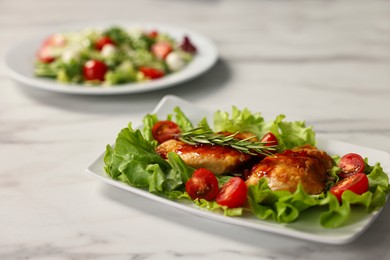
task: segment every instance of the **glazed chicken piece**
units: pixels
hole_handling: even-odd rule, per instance
[[[156,149],[157,153],[163,158],[166,159],[169,152],[176,152],[186,164],[194,168],[204,168],[208,169],[217,175],[232,172],[236,168],[251,158],[251,155],[245,154],[227,146],[207,145],[202,144],[194,146],[175,139],[171,139],[160,144]]]
[[[305,145],[291,150],[287,150],[281,153],[270,156],[265,158],[259,163],[253,167],[250,175],[246,182],[247,186],[256,184],[263,177],[267,177],[269,187],[273,190],[286,190],[292,192],[296,190],[299,183],[302,183],[304,190],[309,194],[319,194],[325,189],[327,178],[327,171],[333,167],[333,161],[329,155],[313,146]]]

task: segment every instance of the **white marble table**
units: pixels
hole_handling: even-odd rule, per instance
[[[390,152],[390,1],[193,1],[159,0],[136,1],[99,1],[0,0],[0,57],[14,42],[42,31],[68,22],[92,22],[111,19],[162,22],[195,30],[211,38],[220,50],[220,60],[208,73],[190,82],[164,90],[141,94],[103,97],[56,94],[19,85],[8,77],[4,65],[0,67],[0,259],[244,259],[390,259],[390,206],[386,207],[372,226],[360,237],[350,244],[335,246],[299,240],[215,222],[188,214],[109,186],[85,174],[85,168],[115,139],[117,132],[129,122],[139,123],[145,113],[151,111],[164,95],[173,94],[206,108],[230,110],[232,105],[262,112],[267,118],[283,112],[290,119],[304,119],[319,133],[328,138],[341,140]]]

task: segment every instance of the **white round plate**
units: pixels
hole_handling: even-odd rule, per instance
[[[58,92],[74,94],[99,95],[108,95],[138,93],[166,88],[192,79],[202,74],[211,68],[216,63],[218,56],[217,48],[211,40],[204,36],[191,30],[155,23],[127,22],[104,22],[84,24],[75,24],[67,25],[54,29],[13,45],[7,52],[5,56],[5,64],[10,76],[16,81],[29,86],[41,89]],[[75,31],[82,30],[86,28],[106,28],[112,26],[119,26],[123,28],[139,28],[147,30],[157,30],[167,34],[179,41],[187,34],[197,48],[197,53],[194,58],[183,70],[166,76],[160,79],[144,82],[124,84],[107,87],[95,86],[87,86],[79,84],[67,84],[58,82],[53,79],[41,78],[34,76],[34,64],[36,52],[44,39],[51,34],[58,32]]]

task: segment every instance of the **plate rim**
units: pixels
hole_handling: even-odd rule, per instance
[[[54,27],[50,27],[43,30],[33,36],[28,37],[13,43],[6,49],[3,61],[7,74],[16,82],[38,89],[62,93],[84,95],[107,95],[130,94],[142,93],[159,90],[175,86],[191,80],[202,75],[212,68],[217,62],[219,58],[219,54],[216,44],[208,37],[194,30],[168,24],[152,22],[137,21],[107,20],[108,21],[90,22],[85,22],[61,24]],[[128,28],[134,27],[147,28],[154,28],[161,31],[169,31],[184,35],[189,35],[193,41],[197,41],[204,47],[200,49],[200,56],[195,56],[193,61],[188,64],[184,69],[176,73],[171,74],[161,79],[144,82],[123,84],[106,87],[101,87],[87,86],[79,84],[70,84],[60,83],[56,80],[36,77],[32,75],[27,75],[13,66],[13,58],[21,55],[14,54],[23,46],[32,42],[41,41],[46,37],[52,33],[84,29],[89,27],[94,28],[105,28],[111,26],[118,26]],[[24,52],[32,55],[36,52],[35,48]],[[32,70],[34,59],[30,61]]]
[[[368,229],[379,215],[384,207],[374,212],[370,213],[363,219],[366,223],[362,226],[357,231],[339,236],[327,236],[291,229],[287,229],[285,224],[273,223],[269,226],[264,224],[269,222],[259,219],[259,223],[254,224],[240,217],[228,217],[221,214],[203,209],[198,207],[193,203],[182,203],[179,201],[170,200],[164,197],[148,192],[147,190],[134,187],[108,177],[103,170],[103,175],[94,171],[94,167],[98,164],[103,163],[104,156],[105,152],[103,152],[85,169],[86,173],[95,177],[107,184],[128,191],[145,198],[160,202],[180,210],[223,223],[231,224],[244,227],[281,235],[287,237],[326,244],[340,245],[352,242]],[[210,112],[210,111],[197,106],[185,100],[173,95],[165,95],[151,113],[158,113],[167,106],[172,105],[176,105],[193,106],[194,109],[198,109]],[[356,145],[350,143],[333,140],[320,137],[315,139],[321,142],[325,142],[349,145],[372,151],[383,153],[388,164],[390,164],[390,153],[382,150]],[[388,176],[390,174],[386,171],[390,169],[390,165],[386,165],[385,171]],[[333,230],[324,228],[324,230]]]

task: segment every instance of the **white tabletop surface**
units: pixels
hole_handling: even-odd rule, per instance
[[[5,65],[0,65],[0,259],[263,259],[390,259],[390,207],[387,205],[372,226],[356,240],[346,245],[326,245],[238,227],[200,218],[109,186],[86,174],[85,169],[104,149],[106,144],[113,142],[118,131],[130,122],[140,123],[144,114],[153,110],[162,97],[169,94],[176,95],[204,108],[230,110],[232,105],[260,112],[267,118],[283,113],[290,119],[304,120],[323,136],[390,152],[390,1],[260,1],[184,0],[104,1],[0,0],[0,57],[16,42],[45,30],[71,22],[94,22],[108,20],[147,21],[175,25],[196,31],[212,39],[218,48],[220,59],[208,73],[187,83],[155,92],[116,96],[83,96],[55,93],[31,88],[16,83],[7,75]]]

